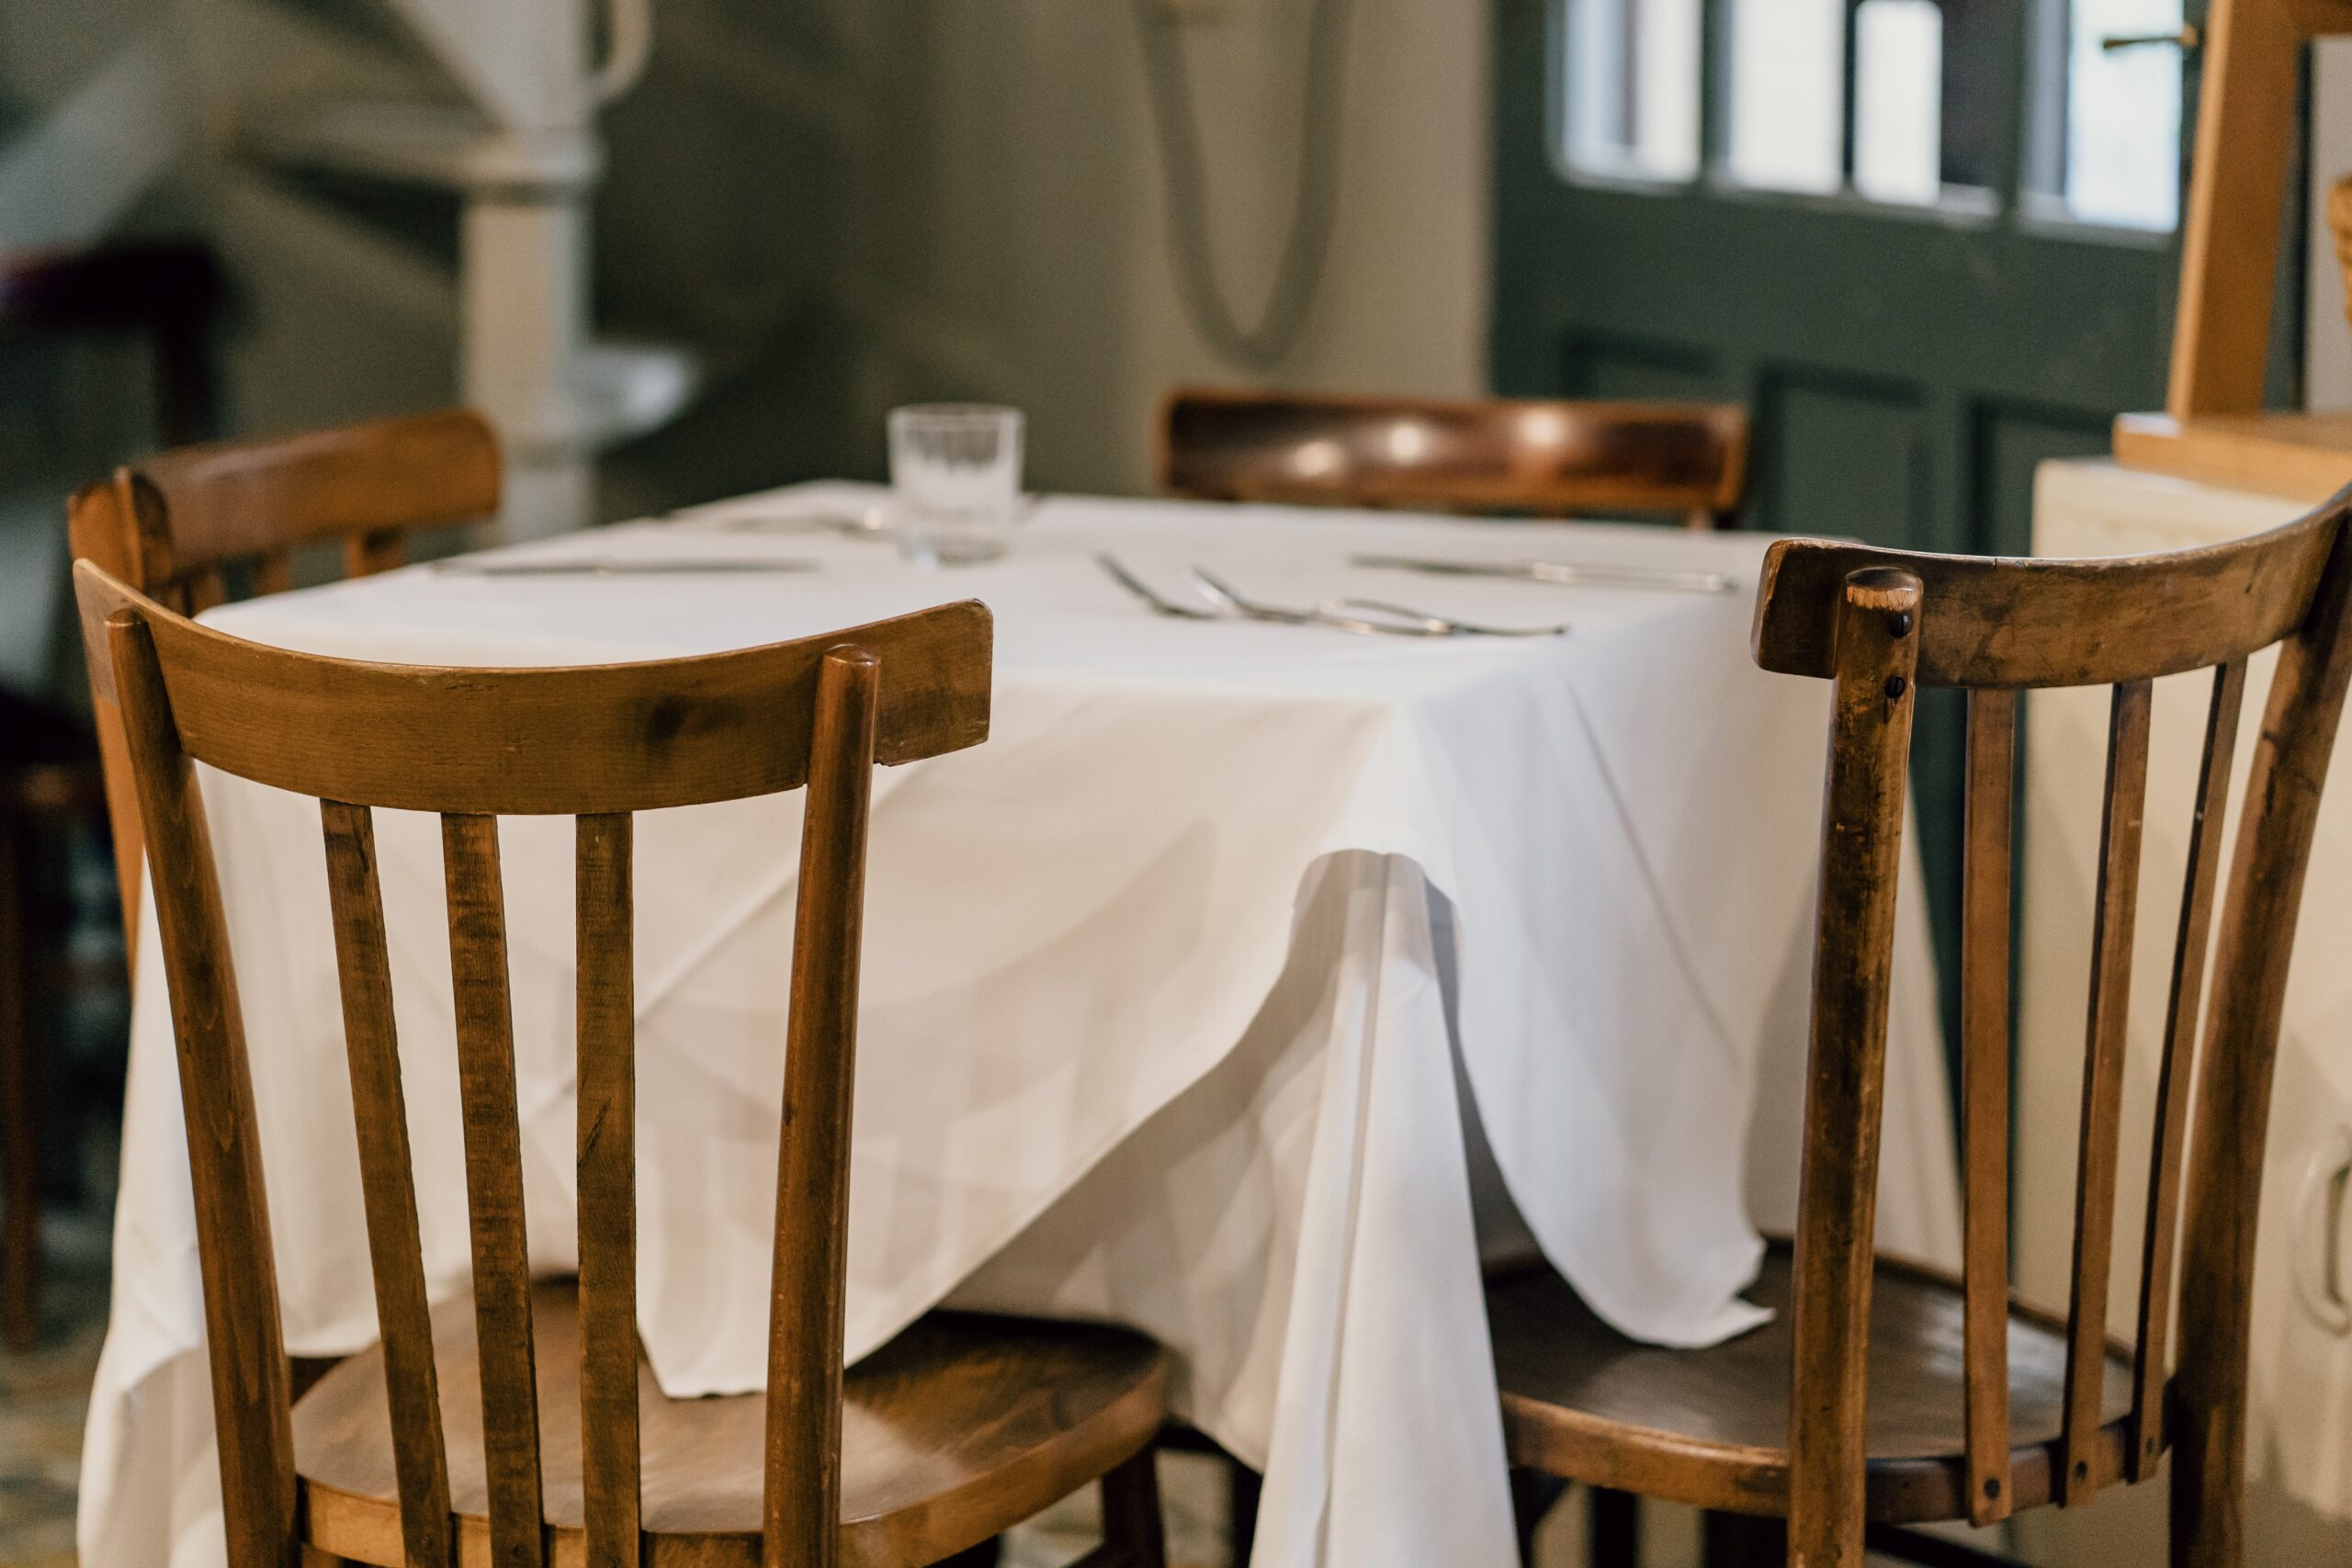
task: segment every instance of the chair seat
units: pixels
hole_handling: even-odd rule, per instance
[[[1114,1327],[942,1312],[922,1318],[845,1374],[842,1441],[843,1564],[927,1564],[995,1536],[1142,1450],[1164,1419],[1165,1356],[1148,1337]],[[760,1561],[765,1400],[758,1394],[673,1401],[639,1358],[642,1520],[651,1567],[750,1568]],[[388,1566],[403,1561],[380,1347],[342,1362],[296,1404],[292,1423],[311,1545],[325,1553]],[[559,1561],[577,1561],[583,1514],[580,1449],[580,1353],[576,1286],[561,1280],[535,1288],[534,1313],[545,1507]],[[435,1350],[453,1506],[460,1519],[460,1562],[489,1562],[478,1359],[470,1298],[461,1298],[435,1311]]]
[[[1670,1349],[1627,1339],[1597,1318],[1556,1272],[1541,1265],[1488,1282],[1487,1298],[1511,1461],[1568,1479],[1714,1509],[1766,1515],[1786,1512],[1786,1438],[1792,1360],[1791,1252],[1774,1243],[1747,1297],[1775,1313],[1771,1323],[1713,1348]],[[1933,1272],[1882,1258],[1875,1271],[1868,1367],[1866,1511],[1873,1521],[1911,1524],[1966,1516],[1962,1297],[1956,1283]],[[2013,1308],[2008,1329],[2013,1508],[2027,1508],[2050,1500],[2053,1442],[2060,1435],[2066,1349],[2063,1321]],[[2121,1476],[2132,1372],[2129,1355],[2109,1347],[2094,1472],[2102,1486]]]

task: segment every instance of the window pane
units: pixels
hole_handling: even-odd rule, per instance
[[[2106,51],[2099,45],[2105,36],[2175,33],[2183,20],[2178,0],[2050,0],[2072,14],[2059,41],[2064,51],[2061,101],[2053,106],[2064,130],[2044,124],[2036,131],[2059,145],[2057,192],[2067,212],[2086,220],[2156,230],[2172,228],[2177,219],[2181,59],[2178,49],[2158,44]]]
[[[1760,188],[1833,193],[1841,186],[1844,0],[1733,0],[1731,35],[1730,173],[1742,184]]]
[[[1586,172],[1667,179],[1692,178],[1699,169],[1700,0],[1567,0],[1563,33],[1566,126],[1564,152],[1570,166]]]
[[[1883,201],[1924,204],[1936,203],[1941,193],[1942,14],[1935,0],[1864,0],[1856,12],[1856,111],[1853,183],[1862,195]]]

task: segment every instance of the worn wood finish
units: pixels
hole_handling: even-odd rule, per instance
[[[1697,527],[1726,526],[1736,520],[1745,480],[1748,430],[1746,412],[1733,405],[1419,399],[1192,388],[1174,390],[1164,402],[1159,432],[1159,475],[1163,489],[1197,499],[1521,513],[1555,516],[1586,513],[1674,513]]]
[[[1917,679],[1929,686],[2023,687],[2107,684],[2207,668],[2278,641],[2300,626],[2335,539],[2339,505],[2333,502],[2312,514],[2245,540],[2157,556],[2074,560],[1942,556],[1808,539],[1777,540],[1766,552],[1753,646],[1758,664],[1774,672],[1829,678],[1837,586],[1853,570],[1895,559],[1922,579],[1924,597],[1936,610],[1924,622]]]
[[[448,814],[441,818],[472,1258],[492,1560],[499,1568],[541,1568],[543,1515],[532,1320],[503,901],[496,819],[488,816]]]
[[[401,536],[413,531],[477,521],[496,514],[502,491],[497,441],[481,417],[466,410],[446,410],[277,437],[183,448],[152,457],[79,493],[72,503],[75,533],[101,530],[129,554],[127,580],[153,593],[186,581],[200,571],[249,561],[314,540],[366,541],[361,558],[345,558],[355,575],[363,575],[389,554],[396,565]],[[76,536],[76,554],[107,560],[95,547],[101,541]]]
[[[1587,1483],[1790,1520],[1788,1562],[1853,1568],[1875,1524],[1994,1517],[2151,1475],[2167,1446],[2179,1449],[2172,1490],[2174,1568],[2242,1568],[2252,1251],[2279,1010],[2320,791],[2352,672],[2352,491],[2289,525],[2214,549],[2082,561],[1974,560],[1797,539],[1770,547],[1756,616],[1756,658],[1767,668],[1835,680],[1799,1229],[1793,1258],[1769,1259],[1757,1298],[1790,1312],[1767,1329],[1707,1352],[1633,1348],[1562,1300],[1568,1288],[1544,1272],[1489,1284],[1490,1311],[1513,1461]],[[2114,686],[2087,1018],[2069,1315],[2057,1319],[2007,1299],[2009,927],[2018,688],[2097,684]],[[1962,987],[1965,1278],[1945,1281],[1871,1256],[1886,977],[1906,764],[1901,713],[1916,682],[1969,692]],[[2121,1079],[2154,679],[2200,667],[2212,670],[2212,693],[2171,968],[2133,1338],[2118,1345],[2105,1332],[2121,1124]],[[2216,939],[2209,1038],[2192,1054],[2234,742],[2249,659],[2275,643],[2280,650]]]
[[[371,817],[365,808],[322,800],[322,814],[365,1208],[396,1471],[400,1479],[401,1534],[410,1568],[449,1568],[453,1564],[449,1489],[414,1191],[407,1116],[393,1019],[391,984]]]
[[[2069,1393],[2059,1502],[2070,1506],[2089,1501],[2097,1487],[2091,1451],[2098,1440],[2121,1109],[2123,1063],[2144,809],[2152,697],[2151,682],[2134,680],[2113,690],[2095,915],[2071,1269]]]
[[[1770,1324],[1703,1351],[1661,1348],[1623,1337],[1597,1317],[1557,1274],[1541,1264],[1488,1283],[1487,1299],[1510,1461],[1586,1483],[1709,1509],[1776,1516],[1787,1512],[1794,1275],[1790,1247],[1774,1241],[1747,1298],[1774,1311]],[[1871,1303],[1864,1510],[1870,1520],[1910,1523],[1965,1517],[1970,1483],[1962,1357],[1965,1303],[1960,1280],[1925,1267],[1882,1256]],[[2011,1462],[2018,1507],[2048,1502],[2064,1403],[2065,1320],[2019,1303],[2013,1311]],[[2113,1347],[2106,1402],[2113,1430],[2101,1461],[2106,1480],[2120,1474],[2130,1393],[2130,1355]]]
[[[140,813],[157,863],[153,882],[158,931],[167,972],[188,1145],[229,1562],[256,1568],[288,1568],[297,1562],[296,1491],[287,1379],[266,1190],[234,973],[206,822],[191,761],[177,735],[158,656],[146,622],[134,615],[106,627],[105,644],[138,786]]]
[[[833,1568],[841,1491],[842,1346],[845,1303],[847,1179],[865,836],[879,714],[880,663],[869,650],[851,647],[828,653],[820,665],[816,699],[814,756],[805,807],[786,1047],[783,1137],[780,1145],[768,1376],[764,1556],[768,1568]]]
[[[2018,694],[2008,691],[1979,690],[1969,693],[1963,835],[1962,942],[1961,991],[1965,1403],[1968,1469],[1968,1517],[1979,1527],[2007,1517],[2016,1495],[2010,1477],[2008,1189],[2012,873]]]
[[[478,414],[454,409],[276,438],[184,448],[156,456],[76,491],[67,502],[72,552],[170,607],[195,615],[227,596],[226,568],[247,569],[254,593],[273,593],[292,586],[291,553],[305,543],[341,539],[347,576],[362,576],[401,564],[407,533],[492,517],[501,503],[501,463],[495,437]],[[99,694],[94,703],[129,952],[136,955],[141,840],[118,715],[110,699]],[[93,656],[92,688],[102,686]]]
[[[2244,1505],[2251,1290],[2264,1152],[2282,1001],[2318,807],[2352,671],[2352,555],[2338,547],[2298,634],[2281,648],[2249,774],[2216,952],[2211,1021],[2199,1064],[2193,1140],[2186,1178],[2177,1363],[2169,1417],[2177,1450],[2171,1486],[2174,1568],[2241,1568],[2246,1549]]]
[[[638,1335],[636,1266],[633,817],[613,814],[579,817],[576,829],[578,1296],[581,1336],[581,1462],[588,1568],[636,1568],[640,1559],[640,1443],[637,1375]]]
[[[120,701],[155,855],[164,952],[183,1050],[234,1562],[287,1564],[301,1551],[375,1562],[518,1565],[928,1564],[984,1541],[1082,1483],[1102,1481],[1111,1535],[1101,1563],[1161,1568],[1148,1447],[1165,1417],[1166,1362],[1157,1346],[1128,1331],[944,1315],[924,1321],[845,1377],[841,1362],[850,1112],[871,769],[965,748],[986,735],[990,626],[985,609],[967,604],[742,654],[568,671],[412,671],[261,649],[194,625],[85,561],[75,567],[83,617],[114,649],[101,694]],[[650,1382],[636,1339],[631,814],[637,810],[808,787],[787,1041],[768,1396],[671,1403]],[[272,752],[271,780],[315,795],[327,781],[361,787],[322,807],[384,1344],[322,1378],[289,1420],[252,1121],[216,886],[189,798],[195,759],[217,767]],[[523,811],[576,816],[580,1281],[529,1280],[497,816]],[[473,1268],[472,1295],[426,1313],[369,810],[396,799],[441,815]],[[339,726],[370,716],[411,750],[320,762]],[[531,761],[570,745],[568,771]],[[606,737],[606,755],[579,747],[581,733]]]
[[[2145,1215],[2136,1337],[2132,1446],[2127,1478],[2135,1483],[2152,1477],[2161,1450],[2181,1164],[2185,1148],[2197,1022],[2205,972],[2211,907],[2220,874],[2222,832],[2247,671],[2247,660],[2240,657],[2216,670],[2188,847],[2188,866],[2175,947],[2158,1080],[2150,1191]]]
[[[937,1312],[846,1371],[843,1385],[840,1558],[856,1568],[926,1565],[989,1539],[1145,1450],[1164,1411],[1167,1361],[1143,1337],[1113,1327]],[[637,1364],[644,1436],[643,1517],[649,1568],[752,1568],[763,1560],[764,1402],[759,1395],[669,1400],[640,1357]],[[382,1421],[380,1356],[373,1348],[338,1366],[294,1416],[314,1542],[358,1562],[400,1563],[393,1466]],[[576,1293],[566,1281],[542,1281],[536,1289],[548,1523],[557,1564],[584,1562],[585,1500],[580,1470],[579,1331]],[[481,1525],[485,1487],[473,1318],[461,1301],[435,1311],[454,1503],[461,1517],[462,1568],[489,1562]]]
[[[699,804],[797,788],[805,782],[814,722],[817,674],[827,645],[815,638],[693,659],[564,669],[458,670],[308,658],[293,665],[273,651],[175,616],[153,619],[175,715],[187,748],[212,766],[277,788],[372,807],[463,813],[594,814]],[[882,660],[876,761],[890,765],[985,739],[991,623],[980,604],[967,601],[840,633]]]
[[[1865,1369],[1893,926],[1918,649],[1919,580],[1894,568],[1867,568],[1849,575],[1837,620],[1830,770],[1826,800],[1818,920],[1792,1322],[1794,1353],[1788,1445],[1809,1461],[1790,1476],[1790,1560],[1803,1568],[1860,1568],[1865,1431]]]

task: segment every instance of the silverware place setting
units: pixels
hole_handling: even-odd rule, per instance
[[[1566,623],[1530,626],[1502,626],[1469,622],[1385,601],[1349,596],[1327,597],[1310,607],[1283,606],[1254,599],[1204,568],[1193,568],[1193,584],[1208,602],[1208,607],[1170,598],[1156,591],[1107,552],[1096,555],[1097,565],[1112,579],[1157,615],[1193,621],[1247,620],[1283,625],[1324,626],[1356,635],[1430,637],[1551,637],[1564,635],[1570,629]]]
[[[1496,561],[1361,554],[1350,557],[1351,566],[1440,575],[1524,580],[1566,585],[1724,594],[1739,591],[1743,584],[1731,574],[1714,570],[1665,568],[1623,564],[1521,559]]]

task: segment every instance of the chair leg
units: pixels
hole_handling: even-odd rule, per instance
[[[1638,1568],[1640,1558],[1640,1499],[1635,1494],[1599,1487],[1589,1489],[1589,1561],[1592,1568]]]
[[[1702,1516],[1702,1562],[1705,1568],[1784,1568],[1787,1552],[1787,1529],[1784,1519],[1709,1511]]]
[[[1149,1445],[1102,1476],[1100,1483],[1104,1539],[1102,1560],[1123,1568],[1166,1568],[1165,1531],[1156,1467],[1156,1448]]]
[[[1241,1461],[1228,1455],[1225,1457],[1230,1562],[1233,1568],[1250,1568],[1263,1486],[1262,1475]]]
[[[1521,1568],[1532,1568],[1534,1537],[1543,1522],[1566,1491],[1567,1483],[1540,1471],[1516,1466],[1509,1473],[1509,1485]]]
[[[35,963],[28,913],[29,867],[20,817],[14,810],[0,810],[0,1337],[18,1354],[31,1350],[37,1338],[40,1234],[31,1039]]]

